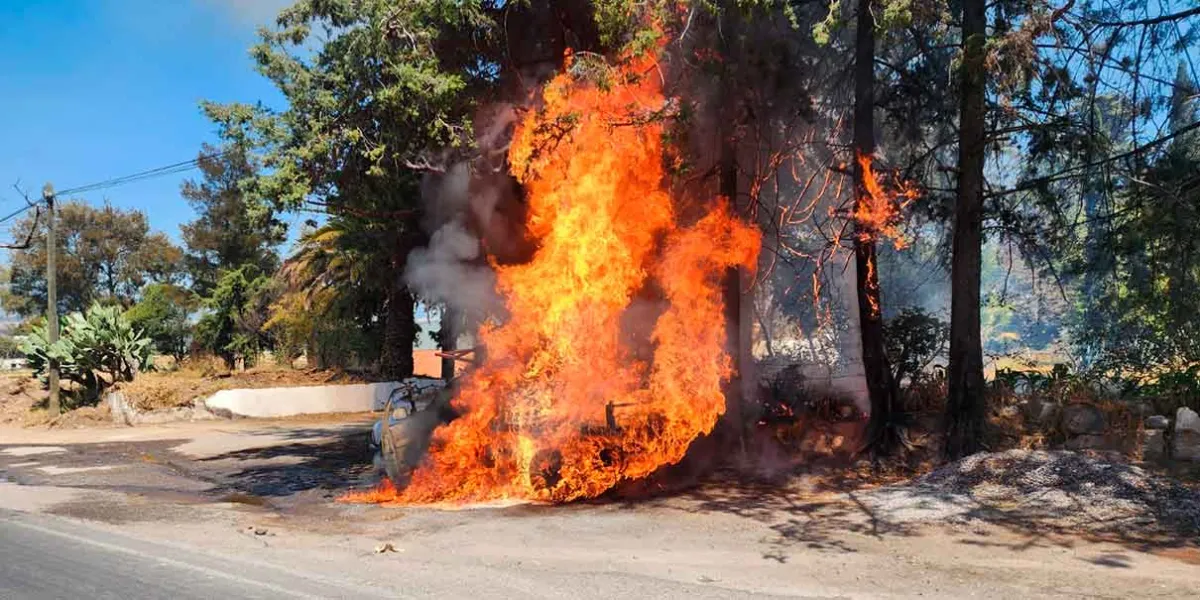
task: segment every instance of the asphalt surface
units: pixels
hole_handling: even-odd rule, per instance
[[[104,599],[149,599],[168,598],[187,599],[242,598],[246,599],[386,597],[383,592],[366,589],[360,585],[318,580],[274,566],[231,561],[192,550],[129,538],[59,518],[0,510],[0,598],[7,600],[77,598]]]
[[[364,427],[307,423],[218,423],[138,429],[35,431],[0,428],[0,599],[85,598],[487,598],[578,600],[645,597],[686,599],[915,597],[958,598],[1195,598],[1198,559],[1194,543],[1148,549],[1042,536],[1029,537],[984,524],[970,530],[905,529],[866,510],[855,496],[844,502],[800,488],[708,485],[677,496],[561,507],[531,506],[453,511],[338,505],[331,497],[370,479]],[[382,542],[393,543],[395,552],[376,552]]]

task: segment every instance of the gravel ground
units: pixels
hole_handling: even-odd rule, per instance
[[[877,518],[893,523],[944,521],[959,523],[983,521],[1018,523],[1029,529],[1080,530],[1093,533],[1128,535],[1132,530],[1148,536],[1160,535],[1186,537],[1200,534],[1200,492],[1130,464],[1070,451],[1011,450],[998,453],[980,453],[947,465],[903,484],[883,487],[860,495],[859,500],[876,514]]]

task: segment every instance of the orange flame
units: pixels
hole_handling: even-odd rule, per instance
[[[880,314],[879,280],[877,270],[877,259],[873,245],[880,236],[890,238],[897,251],[905,248],[908,243],[900,230],[904,210],[919,196],[916,188],[907,182],[900,182],[894,191],[885,191],[880,184],[872,167],[872,156],[859,154],[855,157],[862,169],[864,192],[856,198],[854,214],[858,239],[863,242],[872,244],[866,263],[867,299],[872,317],[878,318]]]
[[[859,234],[866,241],[873,241],[881,236],[891,239],[897,250],[905,248],[908,243],[899,228],[903,218],[903,212],[918,196],[917,190],[907,182],[900,182],[895,191],[885,191],[880,184],[872,167],[872,157],[868,155],[858,154],[856,158],[863,171],[863,181],[866,193],[859,197],[855,203],[854,218],[859,226]]]
[[[754,269],[761,242],[757,230],[735,219],[724,200],[715,201],[692,226],[683,226],[665,187],[662,115],[668,106],[652,56],[630,60],[601,86],[562,74],[545,87],[542,109],[530,113],[517,128],[509,155],[510,167],[528,192],[528,232],[540,245],[531,263],[497,267],[498,289],[506,299],[508,318],[479,332],[488,360],[467,377],[453,403],[462,416],[435,432],[430,452],[397,499],[407,503],[460,503],[516,499],[559,502],[598,496],[621,481],[645,477],[662,466],[678,462],[694,439],[711,431],[725,408],[721,385],[732,373],[731,361],[724,350],[725,328],[720,282],[722,274],[733,265]],[[638,308],[653,307],[650,317],[629,308],[637,302]]]
[[[399,498],[399,492],[393,482],[385,476],[380,483],[372,489],[361,492],[350,492],[336,499],[337,503],[360,504],[374,504],[394,502]]]

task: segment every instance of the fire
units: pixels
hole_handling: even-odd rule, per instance
[[[894,191],[887,191],[881,186],[872,167],[872,156],[860,154],[855,157],[863,171],[863,181],[866,193],[856,200],[854,218],[860,227],[859,235],[864,236],[864,241],[874,241],[881,236],[891,239],[896,249],[900,250],[907,246],[907,242],[899,228],[903,218],[903,212],[918,196],[917,190],[907,182],[901,182]]]
[[[890,238],[897,251],[906,248],[907,242],[900,230],[904,209],[918,197],[917,189],[907,182],[900,182],[894,191],[885,191],[880,184],[872,167],[872,156],[859,154],[855,157],[862,169],[864,190],[856,199],[853,216],[856,224],[856,234],[861,241],[871,245],[866,262],[867,300],[870,306],[870,315],[877,318],[880,314],[880,293],[874,244],[880,236]]]
[[[336,502],[343,503],[370,504],[391,502],[396,500],[399,494],[398,490],[392,481],[388,478],[384,477],[379,485],[369,490],[361,492],[350,492],[338,498]]]
[[[509,155],[510,166],[528,193],[528,231],[540,247],[529,264],[497,267],[499,290],[506,299],[508,317],[479,332],[487,360],[467,377],[453,403],[462,416],[435,432],[429,455],[395,499],[405,503],[461,503],[515,499],[562,502],[598,496],[621,481],[645,477],[661,467],[680,461],[693,440],[712,431],[725,406],[721,385],[733,372],[726,352],[721,275],[733,265],[754,269],[760,245],[758,230],[735,219],[725,201],[716,200],[687,226],[666,189],[662,116],[668,106],[652,56],[628,60],[600,85],[564,73],[545,86],[541,109],[530,112],[516,130]]]

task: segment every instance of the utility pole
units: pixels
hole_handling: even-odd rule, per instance
[[[457,349],[457,328],[458,312],[446,305],[441,314],[441,328],[439,332],[439,344],[442,352],[441,369],[441,377],[448,384],[452,381],[455,375],[456,359],[453,354]]]
[[[47,324],[48,340],[51,346],[59,340],[59,321],[57,313],[56,282],[56,224],[54,187],[47,182],[43,188],[43,199],[47,206],[47,270],[46,274],[47,290]],[[49,391],[48,408],[50,415],[54,417],[60,415],[60,394],[59,365],[57,360],[51,356],[48,369]]]

